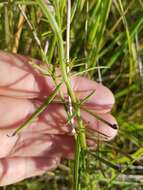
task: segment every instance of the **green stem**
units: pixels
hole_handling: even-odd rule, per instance
[[[75,159],[75,164],[76,172],[75,170],[76,175],[78,175],[79,169],[79,165],[77,164],[81,155],[80,156],[80,152],[81,146],[85,151],[86,147],[86,139],[85,132],[82,132],[84,129],[83,123],[81,119],[80,118],[80,107],[77,107],[73,105],[76,105],[77,100],[75,96],[74,92],[71,85],[69,77],[67,71],[67,67],[65,57],[64,45],[63,44],[62,31],[55,19],[52,13],[48,8],[48,7],[43,0],[35,0],[37,1],[45,16],[48,20],[57,38],[58,45],[59,49],[59,60],[61,68],[62,75],[67,88],[69,94],[71,99],[72,104],[75,110],[77,113],[78,126],[79,130],[79,134],[75,135],[76,142],[76,146]],[[79,178],[75,178],[77,177],[73,178],[76,180],[74,184],[79,184]],[[76,190],[80,189],[76,186],[78,188],[74,189]]]
[[[75,96],[72,88],[68,77],[67,72],[65,61],[65,56],[63,42],[62,36],[62,32],[57,23],[53,15],[43,0],[36,0],[41,8],[44,14],[48,20],[50,24],[50,25],[55,33],[57,38],[59,48],[59,52],[60,64],[63,77],[65,83],[67,87],[71,98],[73,103],[76,103],[76,98]]]
[[[25,122],[18,128],[13,132],[12,136],[16,135],[17,134],[24,128],[25,128],[31,124],[35,119],[36,118],[43,112],[52,101],[55,97],[60,89],[60,87],[62,83],[60,83],[52,93],[45,101],[36,111],[32,114],[28,120],[25,121],[27,122]]]

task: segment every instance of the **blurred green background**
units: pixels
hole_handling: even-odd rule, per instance
[[[82,76],[101,82],[112,90],[116,99],[116,103],[113,110],[113,115],[116,117],[120,127],[119,132],[116,138],[110,142],[100,143],[98,150],[90,152],[87,159],[88,165],[84,176],[80,181],[82,185],[81,189],[86,190],[142,190],[143,188],[143,95],[143,66],[142,62],[143,56],[143,0],[73,0],[72,2],[70,44],[71,45],[70,52],[70,67],[71,71],[81,72]],[[39,0],[8,0],[0,0],[0,49],[6,51],[18,53],[40,59],[46,59],[48,63],[55,67],[59,65],[59,57],[57,51],[58,44],[57,37],[53,32],[52,27],[39,5]],[[72,189],[72,178],[69,165],[73,165],[65,160],[62,164],[56,171],[47,173],[43,176],[31,179],[9,186],[0,188],[4,190],[68,190]],[[45,5],[49,8],[62,31],[63,43],[66,39],[66,0],[45,0]],[[46,52],[46,58],[42,56],[44,51]]]

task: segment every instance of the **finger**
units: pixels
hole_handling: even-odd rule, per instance
[[[89,131],[89,133],[90,137],[94,137],[95,134],[95,137],[99,138],[100,141],[100,137],[102,140],[108,141],[111,140],[116,136],[118,131],[117,129],[113,129],[113,128],[103,121],[102,121],[99,119],[98,119],[92,115],[87,112],[83,110],[81,112],[82,118],[87,126],[87,131]],[[111,114],[107,113],[103,114],[98,114],[97,116],[103,119],[109,123],[113,125],[114,123],[118,128],[118,125],[116,120]]]
[[[31,101],[24,99],[18,99],[9,97],[1,96],[0,97],[0,116],[1,120],[0,125],[0,129],[3,129],[3,126],[6,130],[7,129],[11,128],[10,129],[14,128],[18,126],[23,122],[25,118],[29,118],[27,117],[32,114],[35,110],[34,103],[33,105]]]
[[[32,66],[28,63],[32,60],[31,59],[26,57],[14,54],[11,54],[0,51],[0,58],[1,62],[0,67],[0,95],[4,95],[25,98],[45,97],[47,96],[52,92],[55,87],[54,83],[51,78],[51,77],[41,75],[37,70],[32,68]],[[101,84],[99,84],[93,81],[87,79],[83,77],[77,77],[77,76],[71,78],[71,82],[76,95],[79,99],[83,99],[92,92],[95,91],[95,94],[90,98],[86,104],[86,106],[87,106],[101,113],[110,111],[114,103],[114,97],[110,90]],[[66,97],[67,93],[67,90],[65,85],[63,85],[61,90],[62,90]],[[34,60],[36,64],[40,64],[40,61]],[[57,82],[61,82],[61,76],[58,80]],[[59,74],[60,73],[57,69],[57,73]]]
[[[41,61],[35,60],[30,59],[32,58],[25,57],[20,55],[7,53],[3,51],[0,51],[0,95],[4,95],[17,97],[26,98],[33,98],[41,96],[46,92],[47,96],[51,93],[51,90],[53,90],[53,85],[51,77],[44,77],[40,75],[38,71],[33,69],[33,68],[29,63],[33,61],[34,63],[39,65]]]
[[[39,102],[35,102],[31,100],[22,99],[18,99],[7,97],[0,97],[0,115],[1,119],[0,126],[1,133],[0,134],[0,140],[2,147],[0,150],[0,158],[12,155],[17,156],[21,155],[25,156],[25,154],[28,156],[43,156],[44,151],[52,151],[54,144],[58,138],[53,138],[48,134],[65,134],[71,132],[71,126],[66,124],[66,120],[67,116],[63,106],[58,104],[53,104],[49,105],[45,111],[30,125],[21,131],[20,136],[16,135],[12,137],[10,137],[13,132],[25,121],[28,119],[32,112],[36,110],[39,105]],[[66,144],[70,141],[72,145],[72,139],[66,142],[66,136],[59,145],[62,147],[62,142]],[[63,154],[68,156],[68,153],[65,153],[63,148]],[[54,152],[59,155],[58,149]],[[14,153],[18,153],[18,155]],[[61,153],[62,155],[62,150]]]
[[[41,104],[41,102],[36,100],[18,99],[9,97],[5,97],[1,96],[0,99],[0,116],[1,120],[0,125],[0,130],[5,132],[5,134],[10,135],[29,118],[32,114]],[[64,134],[70,132],[71,127],[66,123],[66,121],[67,115],[63,105],[58,104],[50,104],[44,112],[38,117],[34,120],[32,124],[22,130],[23,131],[30,133],[36,132],[40,133],[55,134]]]
[[[2,101],[5,106],[0,112],[1,119],[0,128],[1,131],[0,136],[1,147],[0,152],[0,156],[3,157],[10,155],[12,152],[14,146],[17,149],[13,151],[18,152],[16,145],[23,147],[21,148],[26,148],[30,147],[30,145],[25,146],[30,140],[33,144],[33,148],[31,144],[31,151],[34,157],[37,153],[37,149],[34,150],[35,147],[40,147],[40,146],[36,144],[40,142],[42,147],[43,141],[41,140],[43,139],[45,143],[44,149],[50,150],[49,147],[53,146],[47,143],[51,143],[51,139],[48,140],[46,135],[53,134],[65,134],[70,133],[71,129],[70,125],[67,127],[67,117],[66,112],[64,108],[61,104],[52,104],[48,106],[48,107],[34,123],[22,130],[20,134],[21,138],[21,141],[18,141],[19,136],[9,137],[6,135],[11,135],[16,128],[20,126],[29,114],[31,114],[31,110],[33,110],[35,105],[30,106],[34,101],[27,100],[10,98],[6,97],[1,97],[2,99],[0,101],[2,108]],[[108,125],[101,122],[91,115],[85,112],[86,111],[81,111],[81,115],[83,119],[88,126],[92,131],[93,135],[98,132],[103,133],[107,136],[106,140],[110,140],[116,135],[117,131],[108,126]],[[100,114],[100,118],[101,117],[112,123],[116,123],[115,119],[109,114]],[[41,150],[39,148],[39,153],[41,156],[43,150],[41,146]],[[25,150],[24,150],[23,154],[24,153],[30,154]],[[25,134],[26,140],[22,140]],[[15,109],[15,105],[17,105],[17,109]],[[54,138],[53,142],[57,141]],[[22,155],[22,152],[18,153]],[[68,155],[67,153],[62,154]],[[11,118],[11,113],[13,114]],[[23,143],[23,145],[20,144]]]
[[[85,98],[91,93],[94,91],[94,94],[88,99],[84,105],[84,107],[86,107],[89,109],[95,110],[96,112],[101,113],[106,113],[110,111],[111,111],[112,108],[115,102],[115,101],[114,97],[112,93],[108,88],[101,84],[83,77],[73,77],[71,81],[73,85],[73,88],[75,92],[77,97],[81,100]]]
[[[34,101],[19,99],[10,98],[6,97],[0,97],[0,115],[1,119],[0,128],[1,129],[8,133],[15,131],[15,127],[16,128],[26,120],[33,111],[35,109],[36,111],[37,101],[34,102]],[[29,133],[38,132],[36,133],[53,134],[65,134],[71,131],[71,129],[70,125],[67,125],[67,115],[63,105],[59,104],[50,104],[47,108],[30,126],[25,128],[23,131]],[[85,111],[82,110],[82,118],[87,122],[85,123],[89,123],[89,126],[95,130],[98,126],[100,123],[100,125],[99,129],[104,130],[107,135],[107,136],[111,136],[112,139],[116,134],[117,132],[118,131],[113,129],[106,124],[97,120],[96,117],[93,116]],[[109,114],[100,114],[101,118],[102,117],[110,123],[112,124],[116,124],[117,123],[113,116]],[[15,107],[16,104],[16,109]]]
[[[3,186],[15,183],[27,178],[36,176],[41,175],[46,172],[46,171],[55,169],[59,163],[60,162],[60,158],[57,157],[53,158],[55,157],[37,158],[24,158],[14,157],[16,158],[12,158],[0,159],[0,186]]]
[[[28,119],[31,114],[35,111],[41,102],[32,100],[28,100],[18,99],[7,97],[0,97],[0,114],[1,120],[0,125],[0,129],[5,131],[5,134],[12,134],[15,130],[18,127],[26,120]],[[63,105],[59,104],[50,104],[47,108],[34,122],[24,129],[22,131],[26,132],[30,134],[34,133],[51,134],[66,134],[71,132],[71,126],[67,124],[67,115]],[[98,125],[97,121],[98,121],[95,117],[86,112],[82,110],[82,117],[86,122],[90,124],[91,128],[96,129]],[[116,124],[116,122],[114,118],[109,114],[101,114],[101,118],[102,117],[110,123],[112,124]],[[116,130],[114,130],[106,124],[106,127],[102,127],[104,123],[99,121],[100,124],[101,122],[101,128],[105,129],[108,128],[107,132],[111,133],[111,137],[113,136],[114,138],[114,132],[116,135]],[[110,136],[110,133],[106,135]],[[16,104],[16,109],[15,107]]]
[[[65,135],[48,135],[35,133],[31,134],[25,133],[21,133],[17,141],[13,147],[12,146],[11,150],[7,156],[8,157],[51,157],[60,157],[68,159],[73,159],[74,151],[74,137]]]

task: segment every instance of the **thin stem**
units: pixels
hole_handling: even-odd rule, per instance
[[[74,126],[74,117],[71,118],[72,129],[72,133],[75,134],[76,140],[75,156],[74,171],[74,186],[75,190],[78,190],[79,188],[79,184],[80,184],[79,180],[81,173],[79,169],[80,167],[80,161],[82,149],[85,150],[86,150],[86,143],[85,130],[82,119],[81,120],[80,113],[80,108],[78,105],[76,108],[77,115],[77,119],[80,131],[80,133],[76,135],[76,132]],[[70,80],[70,69],[69,65],[70,59],[70,26],[71,8],[71,0],[67,0],[67,22],[66,39],[66,54],[67,68],[66,66],[67,71],[67,75]],[[76,103],[74,102],[72,102],[72,100],[70,96],[70,91],[69,94],[68,101],[69,105],[69,112],[71,117],[73,114],[73,110],[72,103]],[[83,160],[85,159],[84,157]],[[83,129],[83,133],[82,131]]]
[[[39,108],[37,109],[36,110],[30,117],[29,119],[25,121],[22,125],[13,132],[12,135],[9,136],[14,136],[20,132],[20,131],[28,126],[42,113],[52,101],[55,97],[60,89],[62,83],[60,83],[60,85],[59,83],[55,89],[51,94]]]
[[[65,52],[63,44],[62,31],[55,19],[53,15],[43,0],[36,0],[41,8],[44,14],[48,20],[50,24],[50,25],[54,32],[56,36],[58,44],[59,56],[59,61],[61,68],[61,70],[63,77],[65,83],[72,101],[72,105],[75,107],[74,108],[77,113],[78,128],[81,129],[85,128],[84,127],[83,123],[80,117],[80,108],[79,106],[75,106],[73,105],[76,105],[77,101],[76,97],[72,88],[71,83],[69,79],[69,77],[67,73],[67,66],[65,62]],[[80,132],[79,134],[75,134],[76,144],[76,148],[77,146],[75,153],[75,161],[80,155],[80,151],[79,153],[78,149],[86,150],[86,139],[85,132],[83,133],[82,131],[82,135]],[[79,165],[75,163],[76,172],[79,172]],[[77,179],[76,177],[76,181],[75,184],[79,183],[79,178]],[[78,137],[80,140],[77,142]],[[76,190],[79,188],[75,188],[75,190]]]
[[[143,92],[143,65],[142,60],[140,55],[139,44],[138,36],[136,33],[135,38],[135,42],[136,52],[137,60],[139,71],[139,75],[141,83],[141,89]]]
[[[13,43],[12,51],[13,53],[17,53],[19,45],[19,43],[22,31],[25,20],[25,19],[22,13],[20,11],[19,22],[18,20],[17,30],[15,34],[14,45]],[[26,12],[26,6],[24,5],[22,6],[21,7],[24,13]]]
[[[66,66],[67,70],[67,74],[70,75],[70,72],[69,74],[70,70],[69,64],[70,60],[70,25],[71,19],[70,21],[71,13],[71,0],[67,0],[67,22],[66,37],[66,53],[67,67]],[[70,116],[74,115],[73,114],[73,112],[72,101],[70,95],[68,96],[69,112]],[[72,133],[75,134],[74,122],[74,118],[72,118],[71,121],[72,129]],[[70,79],[70,76],[69,77]]]
[[[37,34],[32,25],[28,19],[24,10],[22,6],[20,5],[18,5],[19,8],[21,12],[27,23],[33,34],[35,40],[38,46],[41,47],[41,43],[37,35]]]
[[[66,38],[66,52],[67,66],[67,74],[70,70],[69,66],[70,58],[70,23],[71,9],[71,1],[69,0],[67,0],[67,23]]]
[[[5,16],[4,14],[5,26],[4,24],[5,28],[5,42],[8,49],[10,49],[10,38],[11,40],[10,31],[9,21],[8,10],[8,6],[7,4],[4,8]]]
[[[29,27],[32,32],[34,38],[36,42],[40,49],[43,60],[47,63],[48,63],[48,60],[42,47],[41,41],[40,40],[37,34],[36,30],[34,30],[34,28],[28,18],[22,6],[20,5],[18,5],[19,9],[20,9],[21,13],[26,21]]]

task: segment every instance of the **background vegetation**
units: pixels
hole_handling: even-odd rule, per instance
[[[118,135],[113,141],[102,144],[100,144],[98,150],[88,153],[87,166],[86,170],[79,180],[80,185],[80,189],[89,190],[118,190],[122,189],[129,190],[138,190],[143,189],[143,99],[143,68],[142,64],[143,52],[143,0],[75,0],[72,1],[71,20],[70,45],[70,61],[69,66],[71,71],[76,71],[89,78],[101,82],[110,88],[115,95],[116,99],[116,103],[113,112],[118,121],[120,128]],[[65,48],[66,36],[66,15],[67,11],[66,4],[66,0],[50,0],[52,1],[42,0],[0,0],[0,48],[3,50],[18,53],[40,59],[44,59],[49,64],[54,66],[59,66],[61,57],[58,51],[62,43]],[[72,175],[70,167],[73,163],[69,163],[64,160],[62,164],[55,172],[50,172],[41,177],[34,178],[17,184],[1,188],[0,189],[7,190],[67,190],[72,189]],[[42,6],[44,2],[49,11]],[[52,20],[49,14],[53,15],[54,20]]]

